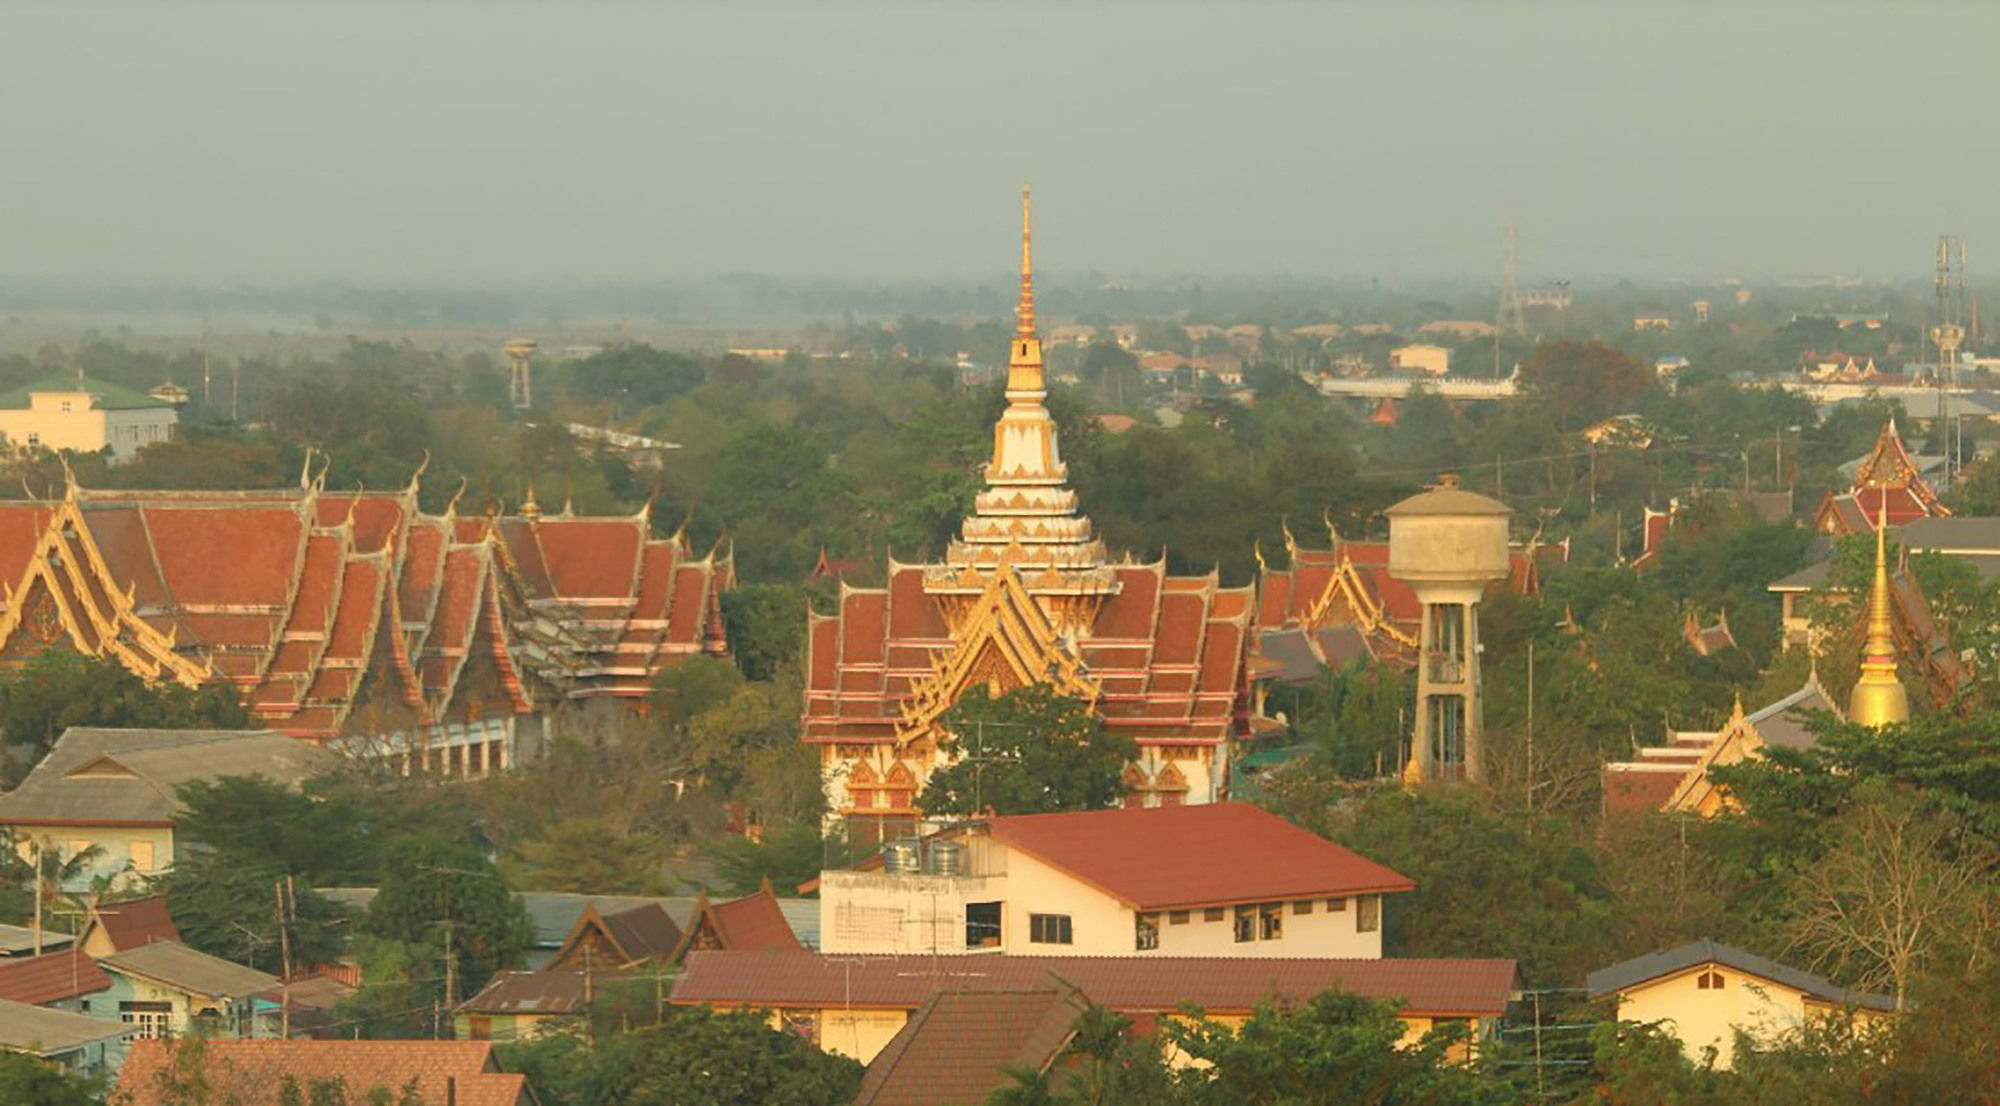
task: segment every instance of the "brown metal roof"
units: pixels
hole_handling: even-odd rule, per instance
[[[271,975],[203,953],[184,945],[170,942],[157,942],[122,951],[99,960],[99,965],[114,973],[134,976],[193,994],[218,998],[247,998],[281,986],[281,981]]]
[[[460,1004],[457,1011],[476,1014],[569,1014],[584,1011],[587,978],[585,973],[568,971],[505,971],[498,973],[478,994]],[[615,976],[601,972],[594,975],[594,983],[601,984]]]
[[[218,1039],[205,1042],[208,1081],[217,1099],[253,1103],[279,1103],[287,1078],[302,1084],[331,1079],[344,1085],[348,1102],[364,1102],[378,1086],[397,1096],[411,1081],[421,1102],[444,1104],[449,1098],[459,1106],[530,1106],[535,1101],[522,1075],[498,1072],[489,1041],[228,1040]],[[159,1077],[172,1059],[170,1042],[146,1040],[135,1042],[121,1070],[114,1100],[133,1106],[161,1106],[180,1099],[165,1089]]]
[[[1051,979],[1041,989],[1010,991],[974,990],[936,993],[917,1011],[869,1065],[854,1106],[930,1106],[935,1103],[983,1103],[992,1092],[1014,1082],[1004,1069],[1047,1070],[1073,1038],[1075,1021],[1091,1004],[1076,988]]]
[[[179,807],[174,788],[190,780],[260,775],[290,787],[332,763],[333,755],[307,743],[266,731],[188,731],[70,727],[16,790],[0,795],[0,824],[169,824]]]
[[[36,1006],[109,989],[111,980],[96,963],[78,948],[60,952],[0,960],[0,999]]]
[[[1406,1013],[1419,1016],[1497,1016],[1505,1010],[1516,972],[1513,960],[1129,957],[1069,957],[962,955],[915,959],[886,956],[824,956],[808,952],[691,952],[671,997],[676,1004],[900,1008],[913,1011],[933,994],[941,991],[1031,989],[1042,986],[1052,970],[1104,1007],[1127,1012],[1169,1012],[1189,1001],[1213,1013],[1248,1012],[1267,999],[1301,1000],[1326,990],[1343,990],[1376,1000],[1400,999]]]

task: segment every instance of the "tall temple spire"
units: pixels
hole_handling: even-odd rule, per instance
[[[1887,514],[1885,501],[1878,511],[1874,575],[1869,599],[1867,640],[1859,677],[1851,693],[1848,714],[1850,721],[1873,727],[1907,721],[1909,714],[1908,695],[1898,678],[1891,614],[1891,600],[1886,551]]]
[[[1005,394],[1008,403],[994,429],[993,451],[984,471],[986,485],[963,523],[960,540],[952,542],[945,561],[954,572],[989,572],[1004,563],[1040,573],[1036,586],[1077,593],[1099,593],[1111,587],[1103,543],[1094,536],[1090,521],[1079,513],[1076,493],[1067,486],[1067,469],[1061,458],[1056,425],[1044,403],[1047,393],[1042,349],[1036,327],[1031,245],[1031,197],[1025,183],[1022,194],[1022,255],[1016,331],[1010,345]]]

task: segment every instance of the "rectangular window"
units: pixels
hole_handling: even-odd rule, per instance
[[[1216,922],[1224,920],[1226,910],[1222,907],[1209,907],[1204,909],[1203,913],[1204,921],[1209,922]]]
[[[1190,920],[1191,912],[1187,910],[1176,910],[1169,913],[1169,923],[1175,925],[1182,925],[1187,924]]]
[[[132,841],[130,845],[130,857],[133,870],[140,872],[150,872],[154,870],[155,862],[154,844],[150,841]]]
[[[164,1038],[170,1034],[171,1002],[123,1001],[119,1005],[121,1022],[137,1026],[136,1036],[142,1039]]]
[[[1374,932],[1380,928],[1380,897],[1375,895],[1357,897],[1357,909],[1356,928],[1358,932]]]
[[[1256,940],[1256,909],[1251,906],[1237,906],[1235,909],[1233,930],[1235,942],[1246,943]]]
[[[1313,900],[1299,900],[1292,903],[1293,913],[1296,915],[1308,915],[1314,912],[1315,904]]]
[[[1259,919],[1259,940],[1281,940],[1283,928],[1283,903],[1267,903],[1258,907]]]
[[[818,1011],[811,1009],[785,1009],[779,1014],[785,1032],[817,1044],[819,1039]]]
[[[1002,942],[1002,904],[998,902],[966,903],[965,912],[965,948],[970,949],[999,948]]]
[[[1159,913],[1135,913],[1135,948],[1140,951],[1156,950],[1159,946]]]
[[[1347,901],[1345,897],[1339,898],[1330,898],[1326,900],[1326,908],[1328,912],[1342,912],[1346,910],[1347,906]]]
[[[1030,914],[1030,942],[1035,943],[1068,945],[1073,943],[1072,918],[1067,915]]]

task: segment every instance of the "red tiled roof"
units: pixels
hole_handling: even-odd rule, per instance
[[[125,951],[158,942],[180,942],[181,937],[170,915],[165,895],[156,895],[122,902],[100,904],[93,909],[91,917],[93,923],[101,926],[115,951]]]
[[[1089,1009],[1089,1002],[1075,988],[1051,979],[1048,986],[1034,990],[970,990],[936,993],[912,1016],[869,1065],[854,1106],[929,1106],[936,1103],[980,1103],[996,1090],[1015,1082],[1006,1069],[1047,1070],[1073,1038],[1075,1021]]]
[[[1209,804],[997,817],[986,822],[993,838],[1068,873],[1138,910],[1153,910],[1211,904],[1306,898],[1414,890],[1412,880],[1246,802]]]
[[[725,948],[746,951],[773,951],[796,950],[802,947],[783,915],[772,891],[767,888],[744,897],[714,905],[711,909]]]
[[[79,946],[63,952],[46,953],[39,956],[0,959],[0,999],[32,1005],[42,1005],[108,989],[112,983],[109,977]]]
[[[374,1088],[382,1087],[397,1095],[414,1078],[416,1094],[425,1102],[444,1103],[448,1097],[459,1106],[528,1106],[534,1101],[523,1075],[498,1072],[489,1041],[228,1040],[205,1041],[208,1080],[218,1098],[234,1097],[254,1106],[277,1106],[289,1077],[305,1092],[315,1080],[337,1080],[344,1085],[347,1102],[363,1102]],[[120,1073],[114,1098],[128,1106],[163,1106],[171,1099],[158,1085],[158,1077],[170,1061],[170,1044],[159,1040],[135,1041]]]
[[[825,956],[810,952],[691,952],[671,997],[676,1004],[766,1007],[828,1005],[914,1010],[935,992],[970,989],[1028,989],[1044,986],[1049,971],[1074,984],[1095,1003],[1122,1013],[1171,1012],[1187,1001],[1213,1014],[1243,1013],[1272,998],[1297,1001],[1327,990],[1343,990],[1376,1000],[1401,999],[1404,1012],[1413,1016],[1497,1016],[1505,1011],[1515,978],[1514,960],[1122,957],[948,956],[916,960],[892,956]]]

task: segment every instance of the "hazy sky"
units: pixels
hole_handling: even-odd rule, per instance
[[[1158,4],[999,2],[497,6],[487,3],[23,5],[0,0],[0,276],[141,281],[580,282],[744,272],[885,277],[989,275],[1011,264],[1018,184],[1035,181],[1039,259],[1062,272],[1489,276],[1498,270],[1502,223],[1519,222],[1524,280],[1589,273],[1701,276],[1830,272],[1921,277],[1938,232],[1962,232],[1976,273],[2000,253],[2000,151],[1991,120],[2000,84],[1987,56],[2000,26],[2000,5],[1653,3]]]

